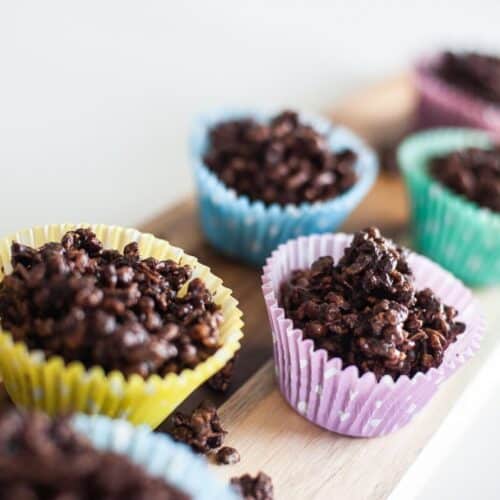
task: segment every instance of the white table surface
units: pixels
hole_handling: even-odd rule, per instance
[[[500,407],[500,311],[500,287],[476,292],[487,320],[487,332],[474,362],[475,369],[469,375],[464,391],[443,423],[391,496],[389,500],[427,500],[431,499],[450,500],[462,499],[495,500],[500,499],[500,477],[497,470],[500,459],[499,437]],[[440,390],[447,390],[445,385]]]

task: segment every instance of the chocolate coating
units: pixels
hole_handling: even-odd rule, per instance
[[[150,476],[140,467],[133,463],[125,456],[109,452],[98,451],[82,436],[75,432],[67,418],[60,418],[53,420],[41,413],[23,414],[11,410],[0,415],[0,500],[59,500],[63,499],[124,500],[188,500],[188,496],[182,493],[161,479]]]
[[[245,500],[273,500],[274,496],[274,490],[271,477],[260,471],[254,478],[248,474],[238,477],[232,478],[230,483],[234,490]]]
[[[178,373],[185,368],[192,368],[215,353],[219,345],[219,327],[222,321],[221,309],[214,302],[210,292],[200,279],[192,279],[187,286],[187,292],[182,294],[182,289],[192,276],[190,267],[170,260],[160,261],[153,258],[140,259],[137,243],[126,244],[123,253],[116,250],[105,250],[101,243],[89,229],[80,228],[65,235],[60,243],[53,242],[36,249],[13,242],[12,247],[12,259],[13,272],[0,282],[0,321],[3,328],[11,333],[15,341],[24,341],[30,349],[39,349],[49,355],[58,355],[68,362],[78,360],[88,367],[99,365],[106,371],[118,370],[126,375],[135,374],[145,377],[155,373],[162,375],[172,372]]]
[[[220,448],[216,454],[216,460],[218,464],[229,465],[237,464],[240,460],[240,455],[238,451],[234,448],[225,446]]]
[[[204,157],[204,162],[222,181],[225,185],[234,189],[239,195],[245,195],[251,200],[260,200],[267,204],[276,203],[282,205],[331,199],[345,192],[355,184],[357,177],[354,167],[357,155],[349,149],[336,153],[332,152],[326,137],[320,134],[313,128],[300,122],[297,113],[290,111],[285,111],[271,119],[269,123],[263,124],[250,119],[234,120],[220,123],[211,129],[209,149]]]
[[[228,433],[222,428],[219,416],[215,407],[210,401],[204,401],[189,415],[178,412],[174,413],[173,418],[173,427],[170,433],[175,440],[189,445],[195,452],[205,454],[222,446],[225,436]]]
[[[500,58],[496,56],[469,52],[454,53],[452,52],[445,52],[439,64],[436,69],[438,76],[450,84],[468,92],[482,99],[496,104],[500,104]]]
[[[481,206],[500,213],[500,149],[487,150],[476,148],[467,148],[436,158],[431,161],[429,169],[432,176],[445,186],[454,192]]]
[[[287,317],[292,319],[294,326],[302,329],[304,337],[312,339],[316,348],[326,349],[329,357],[340,357],[345,366],[356,365],[362,373],[373,372],[378,379],[387,374],[396,379],[402,375],[412,376],[419,372],[424,372],[441,364],[446,349],[465,329],[465,325],[454,320],[457,313],[453,308],[442,304],[430,289],[416,290],[413,276],[406,259],[405,251],[380,235],[379,229],[371,228],[357,233],[336,266],[331,256],[324,256],[315,261],[309,269],[295,270],[281,288],[281,301]]]

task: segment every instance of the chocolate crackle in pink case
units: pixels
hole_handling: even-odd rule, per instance
[[[268,260],[263,277],[263,289],[274,340],[274,354],[280,390],[294,409],[316,424],[342,434],[367,437],[388,434],[407,424],[429,401],[442,383],[477,351],[484,326],[484,321],[477,304],[463,284],[433,262],[396,245],[381,235],[378,229],[370,228],[353,235],[342,234],[314,236],[293,240],[279,247]]]
[[[484,129],[491,132],[496,138],[500,138],[500,57],[472,52],[444,52],[433,57],[421,60],[416,66],[415,75],[415,80],[419,93],[418,120],[419,128],[428,128],[440,126],[464,126]]]

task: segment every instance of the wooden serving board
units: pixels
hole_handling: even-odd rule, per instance
[[[206,387],[199,388],[179,409],[187,411],[198,405],[201,400],[209,398],[221,405],[220,411],[224,426],[229,432],[226,443],[237,448],[243,460],[235,466],[210,466],[225,479],[247,472],[255,475],[260,469],[272,476],[277,500],[312,499],[369,500],[386,499],[441,423],[460,393],[476,371],[481,358],[473,360],[444,386],[440,393],[412,424],[392,435],[370,440],[343,437],[318,428],[291,410],[276,388],[272,360],[272,342],[260,287],[260,269],[246,266],[218,254],[204,241],[197,217],[194,196],[160,215],[140,227],[179,246],[205,263],[232,289],[244,312],[245,336],[230,391],[225,395],[218,394]],[[408,126],[414,105],[414,94],[407,76],[402,76],[347,99],[332,112],[333,118],[357,131],[374,145],[388,144]],[[398,239],[406,235],[408,227],[408,210],[404,188],[399,178],[382,175],[370,193],[345,223],[341,230],[350,232],[375,224],[388,236]],[[485,348],[494,341],[491,335],[485,340]]]

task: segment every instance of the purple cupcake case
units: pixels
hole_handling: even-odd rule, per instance
[[[434,57],[421,60],[416,66],[414,77],[415,83],[419,92],[418,115],[418,128],[427,128],[445,126],[464,126],[484,129],[491,132],[493,137],[500,139],[500,107],[480,99],[469,93],[450,85],[435,74],[434,69],[439,63],[441,56],[439,55]]]
[[[466,323],[467,328],[447,350],[442,365],[410,378],[402,375],[396,382],[387,374],[378,383],[373,373],[367,373],[360,376],[356,366],[342,367],[342,361],[338,358],[328,359],[326,351],[314,348],[312,340],[303,338],[302,331],[293,327],[292,321],[285,318],[285,313],[278,303],[280,285],[290,274],[292,270],[307,267],[320,256],[331,255],[336,262],[342,255],[353,236],[340,233],[333,235],[316,235],[292,240],[280,246],[267,261],[262,278],[264,296],[272,331],[276,372],[280,390],[290,405],[299,413],[312,422],[331,431],[351,436],[372,437],[388,434],[406,425],[421,410],[437,391],[440,385],[476,352],[485,327],[484,319],[477,303],[468,289],[449,273],[425,257],[412,253],[408,259],[415,276],[416,285],[419,289],[429,287],[448,304],[454,306],[460,313],[458,319]]]

